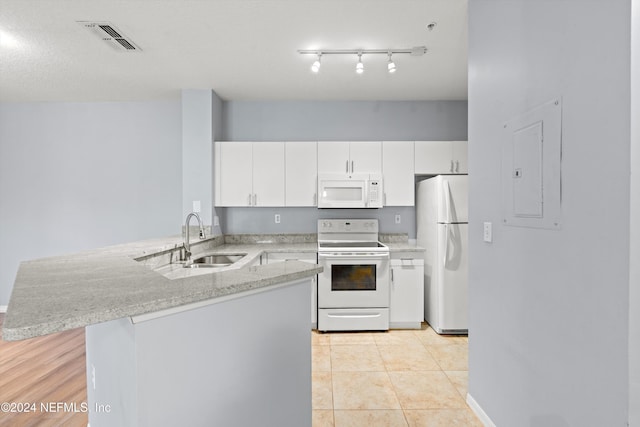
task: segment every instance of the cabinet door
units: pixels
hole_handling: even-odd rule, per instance
[[[251,206],[252,184],[252,142],[236,142],[218,141],[216,144],[216,164],[219,170],[216,174],[219,182],[216,185],[217,192],[216,197],[219,206]]]
[[[419,259],[411,259],[395,260],[391,259],[391,266],[390,307],[390,322],[394,327],[407,328],[419,328],[424,316],[423,306],[424,300],[424,294],[423,281],[424,267]]]
[[[344,174],[349,172],[348,168],[350,167],[349,158],[349,142],[331,141],[319,141],[317,144],[317,156],[318,174],[324,174],[329,173]]]
[[[285,206],[317,206],[317,200],[316,195],[317,189],[317,144],[315,141],[303,142],[293,142],[287,141],[285,144]]]
[[[453,141],[453,155],[454,167],[455,173],[466,174],[468,173],[468,160],[467,162],[468,154],[468,141]]]
[[[414,145],[413,141],[382,141],[384,201],[384,206],[414,206],[415,191],[414,174]]]
[[[285,163],[284,142],[253,142],[253,206],[284,206],[285,196],[284,197],[285,185]]]
[[[422,174],[432,175],[443,174],[449,174],[454,173],[454,163],[452,157],[452,141],[415,141],[415,174]]]
[[[382,142],[378,141],[366,142],[364,141],[350,142],[350,163],[349,165],[351,173],[369,173],[382,174]]]

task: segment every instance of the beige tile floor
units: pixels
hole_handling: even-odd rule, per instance
[[[424,323],[421,330],[393,330],[388,332],[312,333],[313,405],[313,427],[401,427],[440,427],[464,426],[483,427],[480,422],[466,404],[468,373],[468,340],[466,336],[440,336]]]

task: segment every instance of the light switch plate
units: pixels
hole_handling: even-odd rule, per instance
[[[400,224],[401,222],[401,216],[400,214],[396,214],[395,217],[395,222],[396,224]]]
[[[202,212],[201,211],[201,202],[199,201],[193,201],[193,212],[198,213]]]
[[[492,243],[492,223],[490,222],[484,222],[483,225],[483,238],[484,242]]]

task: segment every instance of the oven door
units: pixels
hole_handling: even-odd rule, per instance
[[[321,253],[318,254],[319,264],[325,268],[318,278],[318,308],[360,308],[389,307],[389,254],[331,253]]]

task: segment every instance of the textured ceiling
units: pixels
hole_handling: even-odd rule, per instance
[[[467,96],[467,0],[110,0],[0,0],[0,101],[107,101],[177,99],[182,88],[212,88],[225,100],[464,100]],[[298,49],[374,49],[409,48],[426,45],[428,52],[425,56],[396,55],[397,73],[387,74],[385,55],[364,55],[365,73],[355,74],[356,55],[323,56],[320,74],[313,74],[309,69],[314,57],[297,54]],[[116,50],[76,21],[110,22],[141,48],[141,52],[123,52]],[[430,22],[438,23],[433,32],[426,29]]]

